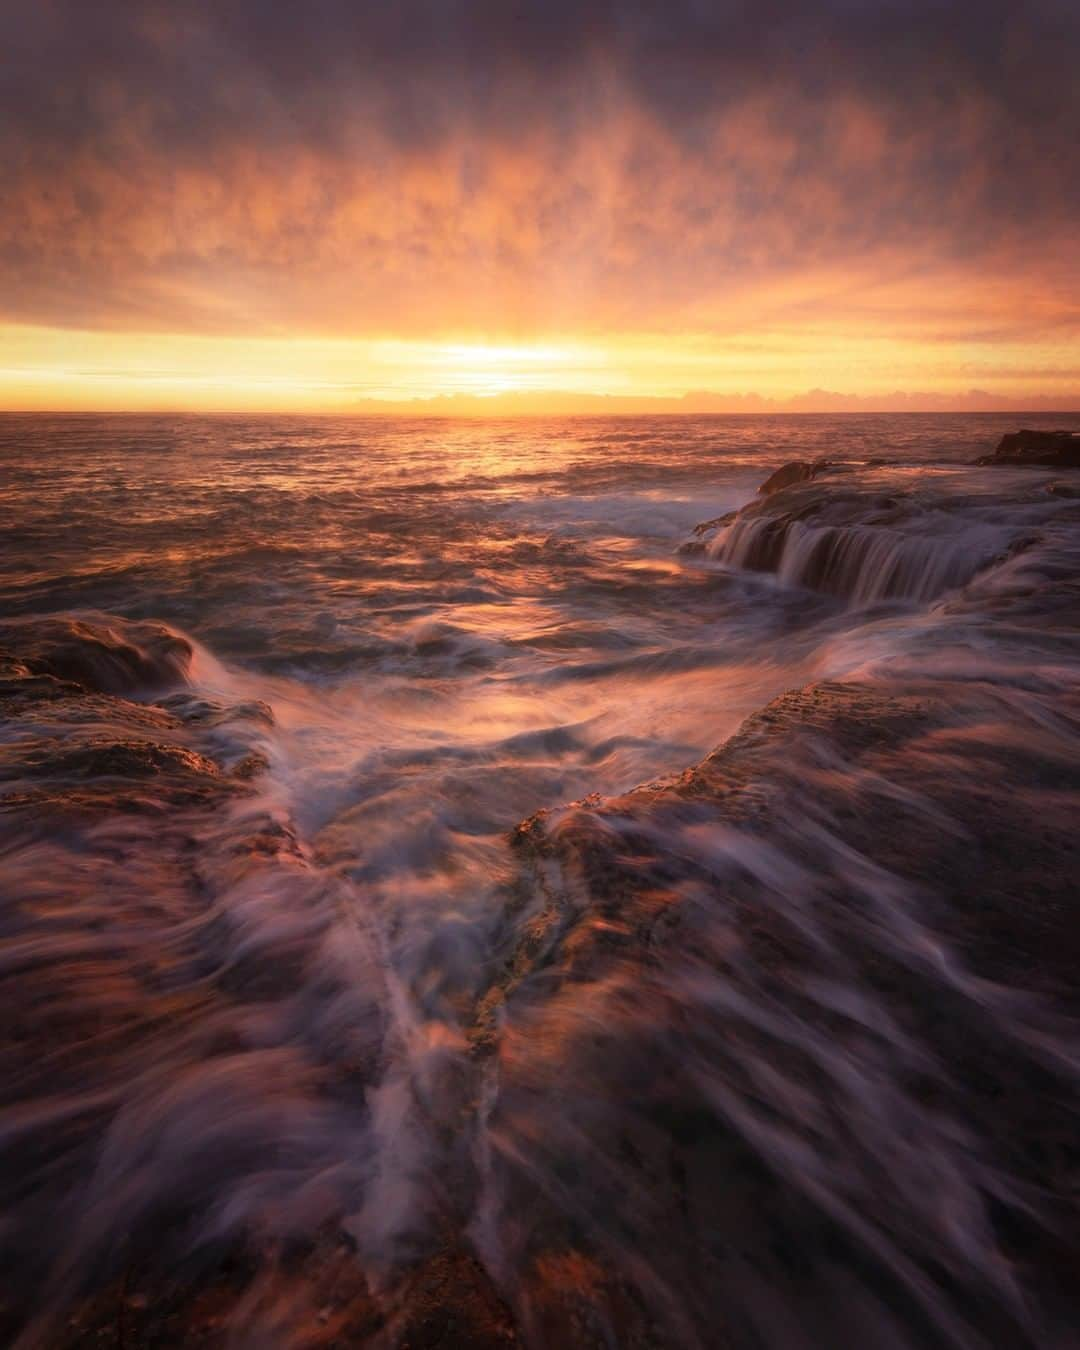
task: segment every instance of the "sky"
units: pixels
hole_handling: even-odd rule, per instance
[[[0,408],[318,410],[541,408],[1080,407],[1080,6],[1073,0],[466,0],[184,0],[0,0]]]

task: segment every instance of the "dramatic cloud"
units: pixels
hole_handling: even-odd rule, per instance
[[[843,319],[848,328],[926,342],[1040,341],[1044,365],[1080,332],[1080,8],[1071,0],[836,0],[811,6],[800,0],[578,0],[397,0],[393,5],[352,0],[97,0],[0,0],[0,168],[0,322],[89,329],[337,337],[693,331],[724,336]]]

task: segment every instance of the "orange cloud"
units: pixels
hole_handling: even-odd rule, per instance
[[[1033,371],[1074,369],[1080,330],[1078,107],[1068,53],[1078,25],[1054,0],[1029,6],[1022,22],[998,0],[950,17],[931,4],[862,6],[835,0],[811,16],[796,3],[770,3],[753,24],[738,5],[557,3],[455,10],[418,0],[387,8],[324,0],[305,17],[275,4],[94,6],[55,0],[14,22],[19,69],[49,71],[49,80],[16,79],[0,100],[5,199],[0,211],[0,363],[8,368],[0,397],[9,405],[47,377],[25,352],[52,344],[61,371],[82,352],[121,371],[129,333],[152,367],[173,369],[177,389],[257,389],[278,378],[274,342],[298,341],[305,388],[441,392],[418,353],[426,343],[575,349],[581,361],[548,373],[571,390],[587,370],[596,392],[748,388],[784,396],[816,383],[865,390],[952,387],[1014,363],[1013,387],[1050,390]],[[374,351],[395,338],[415,353],[390,376]],[[219,340],[204,375],[187,339]],[[258,339],[249,361],[227,339]],[[300,397],[282,374],[279,394]],[[485,376],[460,372],[462,389]]]

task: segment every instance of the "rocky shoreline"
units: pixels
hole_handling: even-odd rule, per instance
[[[1004,657],[978,678],[913,667],[846,681],[818,680],[773,700],[697,766],[624,794],[539,812],[511,833],[517,872],[490,981],[461,1017],[469,1048],[448,1145],[455,1169],[436,1205],[438,1237],[392,1274],[367,1271],[342,1217],[327,1210],[303,1238],[234,1233],[194,1246],[186,1225],[214,1201],[197,1165],[201,1150],[234,1148],[228,1137],[196,1142],[170,1208],[140,1218],[126,1245],[100,1250],[94,1286],[54,1261],[48,1227],[80,1185],[85,1224],[124,1198],[95,1182],[98,1133],[135,1054],[147,1066],[174,1040],[222,1063],[221,1106],[230,1108],[231,1043],[205,998],[225,999],[251,1022],[319,958],[320,912],[335,905],[292,828],[259,797],[272,710],[199,699],[186,683],[191,646],[165,626],[94,616],[21,621],[0,627],[0,709],[9,728],[0,775],[14,786],[0,801],[4,848],[26,856],[23,897],[5,918],[5,1013],[13,1030],[4,1078],[10,1095],[47,1121],[60,1094],[83,1103],[64,1124],[56,1160],[41,1159],[32,1116],[9,1144],[8,1165],[33,1180],[42,1243],[11,1253],[0,1328],[19,1347],[240,1345],[485,1350],[508,1346],[627,1347],[873,1344],[1067,1348],[1080,1314],[1075,1287],[1080,1167],[1075,1033],[1080,1007],[1075,806],[1080,794],[1080,686],[1050,678],[1080,642],[1080,573],[1032,547],[1044,486],[1031,486],[1031,513],[1006,537],[965,538],[967,574],[940,571],[926,595],[943,594],[1004,563],[1017,570],[988,594],[944,601],[975,630],[991,620]],[[910,493],[825,465],[796,470],[740,512],[702,527],[701,550],[720,561],[732,531],[758,530],[741,566],[781,572],[795,531],[821,527],[798,581],[839,597],[868,558],[851,540],[891,531],[885,597],[920,595],[907,552],[931,509]],[[216,877],[272,893],[279,868],[308,876],[307,915],[270,968],[223,911],[193,842],[215,818]],[[33,877],[34,839],[62,835],[81,886],[92,873],[104,896],[100,912],[72,917],[62,903],[64,876]],[[318,1093],[329,1105],[360,1100],[382,1071],[376,1052],[328,1068]],[[208,962],[200,936],[212,928],[228,959]],[[62,947],[34,949],[42,923],[64,935]],[[88,1068],[81,1051],[89,1034],[101,1052]]]
[[[1004,435],[993,453],[976,459],[975,464],[979,466],[1040,467],[1080,468],[1080,434],[1067,431],[1024,430]]]

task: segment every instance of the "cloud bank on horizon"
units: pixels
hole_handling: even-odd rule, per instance
[[[707,334],[718,352],[840,350],[863,337],[918,355],[910,374],[951,362],[963,388],[982,382],[991,350],[1035,388],[1080,388],[1080,8],[1071,0],[756,0],[398,0],[393,6],[352,0],[187,0],[44,0],[34,5],[0,3],[5,68],[0,76],[0,323],[51,329],[325,341],[487,335],[528,342],[558,335]],[[801,388],[820,382],[811,354]]]

